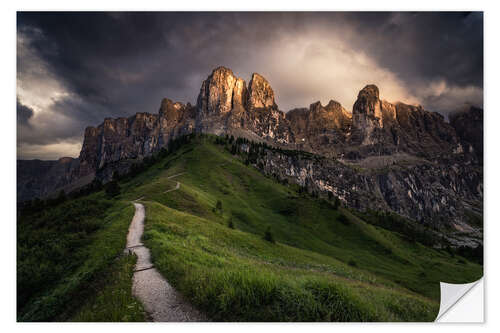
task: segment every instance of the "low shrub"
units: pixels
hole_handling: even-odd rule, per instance
[[[275,243],[274,237],[271,231],[271,229],[272,228],[268,227],[265,232],[264,237],[265,240],[271,243]]]

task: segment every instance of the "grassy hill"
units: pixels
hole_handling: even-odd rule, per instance
[[[160,159],[139,174],[120,181],[121,194],[112,200],[107,200],[103,191],[92,194],[87,198],[110,203],[101,216],[109,226],[94,234],[93,241],[117,238],[111,254],[124,247],[126,231],[132,215],[130,201],[140,198],[146,209],[145,243],[152,250],[153,262],[165,277],[195,305],[205,312],[214,320],[231,321],[433,321],[439,311],[439,281],[462,283],[474,281],[482,276],[482,266],[442,250],[432,249],[396,233],[369,224],[345,208],[337,208],[330,202],[304,194],[294,185],[284,185],[264,176],[255,168],[247,165],[213,137],[203,136],[193,138],[173,152]],[[111,308],[100,295],[109,290],[108,284],[102,284],[88,299],[74,319],[93,320],[88,314],[92,306]],[[44,293],[53,293],[66,280],[55,280],[52,286],[43,287]],[[141,318],[135,315],[118,313],[107,317]],[[18,264],[33,254],[21,254],[18,248]],[[18,228],[18,240],[23,239],[25,231]],[[89,261],[82,260],[77,265],[90,265]],[[31,298],[30,305],[39,298]],[[126,297],[124,303],[134,301]],[[174,191],[178,181],[181,187]],[[111,231],[114,224],[118,230]],[[117,287],[125,290],[128,286]]]

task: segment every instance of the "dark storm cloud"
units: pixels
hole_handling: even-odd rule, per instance
[[[371,55],[377,59],[380,65],[389,68],[409,83],[415,80],[425,79],[429,80],[438,77],[459,85],[466,85],[470,84],[483,87],[483,13],[463,13],[453,12],[449,13],[435,12],[425,13],[351,14],[353,21],[359,22],[355,25],[358,38],[354,41],[358,47],[367,49]]]
[[[17,110],[17,120],[18,124],[26,125],[29,126],[28,120],[34,115],[34,111],[29,107],[20,103],[19,99],[16,100]]]
[[[386,96],[414,97],[428,109],[447,112],[457,103],[463,103],[461,97],[466,90],[471,103],[482,103],[483,51],[483,21],[480,13],[221,13],[18,13],[18,46],[21,37],[27,51],[18,53],[18,86],[26,85],[24,97],[32,90],[62,91],[49,107],[42,103],[34,118],[57,116],[65,122],[64,130],[50,131],[55,141],[80,135],[86,126],[99,124],[104,117],[129,115],[139,112],[156,112],[162,97],[167,97],[184,102],[195,102],[202,81],[215,66],[226,65],[247,81],[253,71],[262,72],[270,81],[277,94],[279,105],[285,110],[327,98],[340,99],[349,111],[352,103],[364,80],[371,80],[370,72],[374,71],[373,80],[387,78]],[[345,62],[359,54],[367,56],[358,61],[367,67],[342,69],[350,64]],[[353,82],[335,81],[339,71],[353,71]],[[52,136],[41,130],[29,136],[29,141],[36,141],[38,132],[42,141],[50,140]],[[53,88],[43,87],[47,77],[53,81]],[[40,74],[34,75],[37,68],[45,68]],[[330,76],[320,76],[330,70]]]

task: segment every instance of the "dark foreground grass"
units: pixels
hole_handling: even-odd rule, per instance
[[[132,278],[136,261],[136,255],[123,255],[116,260],[104,273],[102,277],[90,285],[90,296],[79,309],[70,316],[69,321],[84,322],[140,322],[145,321],[145,313],[142,304],[132,296]]]
[[[88,297],[92,297],[92,291],[87,287],[107,274],[115,274],[108,268],[123,251],[130,222],[134,213],[134,209],[131,203],[105,199],[103,193],[97,193],[83,198],[71,200],[57,206],[47,208],[38,213],[18,217],[17,240],[17,261],[18,321],[40,321],[65,320],[62,314],[70,308],[78,308]],[[116,269],[121,270],[119,264]]]

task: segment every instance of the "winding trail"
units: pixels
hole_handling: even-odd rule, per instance
[[[165,279],[154,267],[151,261],[150,250],[141,243],[141,239],[144,231],[145,210],[142,204],[134,202],[135,209],[135,213],[131,223],[127,237],[127,246],[126,251],[137,254],[137,261],[133,278],[132,294],[142,302],[146,311],[155,322],[172,322],[195,321],[207,321],[207,318],[189,304]]]
[[[181,184],[181,183],[177,181],[176,184],[175,188],[164,191],[163,193],[168,193],[179,189]],[[171,179],[178,176],[185,174],[187,172],[184,172],[180,173],[167,177],[167,179]]]
[[[179,189],[180,187],[180,181],[179,183],[177,180],[176,185],[174,189],[170,189],[163,192],[166,193],[171,192]]]

